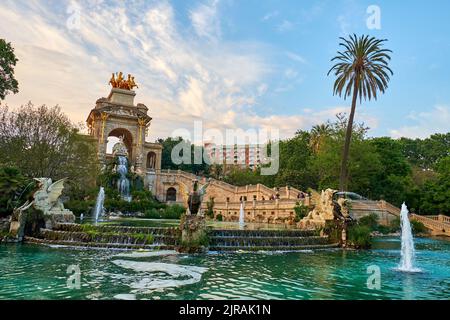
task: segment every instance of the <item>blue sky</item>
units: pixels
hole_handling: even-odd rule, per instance
[[[136,101],[147,104],[154,119],[150,133],[150,140],[169,135],[179,128],[191,128],[194,120],[203,120],[204,126],[221,130],[228,128],[278,128],[282,137],[289,137],[298,129],[309,129],[312,125],[334,118],[335,113],[347,110],[349,102],[332,95],[333,78],[326,75],[331,65],[330,59],[338,49],[339,37],[350,33],[365,34],[388,39],[386,46],[393,50],[391,66],[394,72],[388,91],[376,101],[364,103],[358,107],[357,121],[363,121],[371,127],[370,136],[423,137],[435,132],[447,132],[450,128],[450,9],[450,1],[350,1],[290,1],[222,0],[200,1],[7,1],[0,2],[0,35],[13,43],[20,61],[16,69],[21,93],[7,98],[6,103],[13,107],[31,100],[36,104],[60,105],[74,121],[83,121],[97,98],[108,95],[107,82],[112,72],[119,71],[135,74],[139,85]],[[381,30],[368,30],[366,22],[369,15],[366,11],[370,5],[378,5],[381,11]]]

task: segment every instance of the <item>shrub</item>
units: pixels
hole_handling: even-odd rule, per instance
[[[297,222],[304,218],[308,213],[309,208],[300,202],[296,202],[296,206],[294,207],[295,215],[295,221]]]
[[[82,213],[86,215],[86,214],[90,213],[92,209],[95,205],[95,201],[93,200],[70,200],[65,203],[64,204],[65,208],[71,210],[74,214],[78,216]]]
[[[223,221],[223,217],[222,214],[217,214],[216,216],[216,220],[219,221]]]
[[[145,211],[145,218],[154,219],[180,219],[181,215],[185,213],[185,209],[184,207],[180,205],[174,204],[175,205],[168,206],[163,209],[161,208],[159,209],[153,208]]]
[[[210,197],[208,201],[207,202],[207,207],[206,216],[210,218],[214,218],[214,206],[215,202],[214,201],[214,197]]]
[[[348,240],[352,246],[358,249],[361,249],[370,248],[372,243],[371,229],[368,226],[355,224],[357,225],[350,226],[347,230],[347,234]]]
[[[422,222],[414,220],[412,220],[411,223],[412,230],[414,234],[422,233],[426,233],[428,230]]]
[[[22,175],[18,169],[11,167],[4,167],[0,169],[0,217],[5,217],[12,214],[13,208],[22,205],[35,189],[35,184],[33,180],[29,179]]]
[[[359,219],[359,225],[365,226],[369,227],[372,231],[377,230],[379,226],[379,219],[377,214],[376,213],[372,213]]]

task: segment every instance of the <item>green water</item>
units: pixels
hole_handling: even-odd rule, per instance
[[[109,250],[94,250],[25,245],[0,245],[0,299],[431,299],[450,299],[450,242],[433,239],[416,239],[417,265],[423,269],[423,273],[409,274],[394,271],[400,257],[400,243],[398,239],[389,238],[377,241],[372,251],[345,251],[338,249],[333,250],[275,253],[211,253],[203,255],[186,255],[173,252],[124,252]],[[81,271],[81,289],[68,289],[67,284],[67,269],[70,264],[78,265]],[[367,288],[367,268],[372,264],[381,268],[381,290]]]

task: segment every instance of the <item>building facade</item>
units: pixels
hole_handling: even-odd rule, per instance
[[[148,109],[143,103],[134,104],[135,91],[117,88],[112,88],[108,97],[98,99],[95,106],[90,112],[87,121],[88,133],[97,144],[97,153],[100,164],[104,167],[108,160],[112,158],[112,154],[108,154],[107,149],[108,137],[116,137],[121,138],[127,148],[129,160],[132,170],[143,177],[146,187],[152,190],[155,183],[156,172],[161,169],[161,164],[162,146],[157,143],[146,142],[145,138],[150,127],[152,118],[148,114]]]
[[[260,144],[248,144],[240,145],[236,144],[232,145],[219,145],[209,142],[204,142],[204,149],[208,156],[212,164],[217,164],[227,166],[238,166],[242,168],[247,168],[254,169],[263,164],[267,164],[269,161],[265,151],[266,145]]]

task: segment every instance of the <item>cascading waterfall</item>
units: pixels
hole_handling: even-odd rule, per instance
[[[105,188],[101,187],[100,188],[97,198],[95,207],[93,212],[93,216],[95,220],[96,224],[104,213],[104,202],[105,194],[104,189]]]
[[[401,259],[397,269],[398,271],[407,272],[419,272],[422,271],[418,268],[414,267],[415,259],[415,251],[413,238],[411,225],[409,219],[409,213],[406,205],[403,202],[400,215],[401,225]]]
[[[239,228],[242,229],[245,227],[245,215],[243,202],[241,202],[240,207],[239,224]]]
[[[128,161],[126,157],[124,156],[120,156],[119,154],[118,159],[117,172],[119,173],[120,177],[117,183],[118,190],[122,198],[123,199],[129,202],[131,201],[130,190],[130,184],[129,180],[126,176],[128,172]]]

